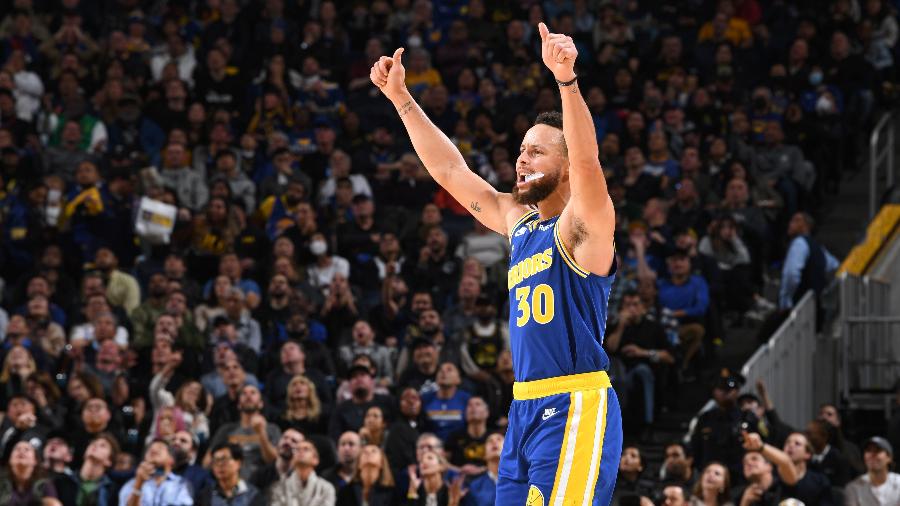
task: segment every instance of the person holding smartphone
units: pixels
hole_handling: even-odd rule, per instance
[[[172,450],[164,440],[155,440],[146,448],[143,461],[138,465],[135,477],[127,482],[120,491],[118,504],[126,506],[194,506],[193,495],[187,480],[173,473],[174,458]]]

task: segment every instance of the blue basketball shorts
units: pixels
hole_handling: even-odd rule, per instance
[[[605,371],[514,383],[514,397],[508,417],[509,421],[499,468],[495,505],[500,506],[589,506],[609,506],[613,492],[622,449],[622,425],[619,403]]]

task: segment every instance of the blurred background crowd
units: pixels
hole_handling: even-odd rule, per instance
[[[540,63],[538,21],[577,40],[579,85],[593,116],[602,163],[616,208],[619,269],[612,293],[605,342],[627,423],[616,504],[771,505],[792,498],[807,504],[900,504],[900,476],[889,472],[900,437],[900,418],[880,438],[852,440],[836,406],[824,405],[807,427],[789,428],[779,421],[764,386],[740,398],[741,377],[719,372],[718,352],[733,328],[771,330],[808,289],[820,294],[838,263],[813,237],[819,211],[839,195],[841,179],[856,169],[866,137],[879,112],[896,102],[897,2],[885,0],[373,0],[4,0],[0,4],[0,297],[1,504],[288,504],[292,505],[491,504],[513,380],[507,328],[507,239],[478,226],[465,207],[435,185],[414,153],[392,107],[368,80],[376,58],[404,45],[407,83],[429,116],[456,144],[474,170],[502,192],[513,188],[518,145],[537,113],[559,109],[558,87]],[[712,394],[717,404],[684,440],[665,447],[662,465],[650,466],[641,452],[661,413],[685,408],[688,388]],[[144,206],[148,202],[175,208],[166,217]],[[147,233],[137,222],[171,229],[163,235]]]

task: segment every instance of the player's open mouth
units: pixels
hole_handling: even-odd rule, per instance
[[[520,174],[517,183],[518,186],[522,186],[526,184],[530,183],[544,177],[544,173],[540,172],[536,172],[528,174]]]

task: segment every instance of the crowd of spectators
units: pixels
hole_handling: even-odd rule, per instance
[[[821,290],[834,261],[812,237],[816,212],[857,162],[859,139],[895,93],[897,38],[896,3],[885,0],[618,0],[375,0],[367,3],[320,0],[4,0],[0,25],[0,411],[0,503],[84,505],[280,504],[284,505],[491,504],[513,381],[507,329],[506,240],[474,222],[465,207],[435,185],[413,151],[392,107],[369,81],[369,69],[378,57],[404,45],[407,85],[476,171],[500,191],[512,189],[519,143],[537,113],[560,109],[557,87],[540,62],[537,21],[574,37],[579,49],[579,85],[593,116],[609,189],[617,210],[618,265],[605,344],[629,428],[650,426],[661,409],[678,407],[680,387],[701,378],[733,322],[761,321],[790,308],[807,289]],[[625,448],[619,477],[623,503],[657,497],[666,504],[774,504],[787,496],[823,505],[817,494],[842,486],[849,504],[897,504],[900,477],[887,471],[894,454],[887,439],[869,439],[855,454],[841,434],[837,410],[831,408],[803,432],[732,434],[725,445],[696,432],[693,444],[668,447],[663,480],[644,475],[640,446]],[[723,418],[738,416],[736,389],[728,381],[713,388]],[[777,298],[765,288],[779,264],[785,264]],[[140,220],[172,226],[162,237],[135,226]],[[144,206],[150,203],[175,206],[168,221]],[[762,399],[748,399],[763,425],[768,412]]]

